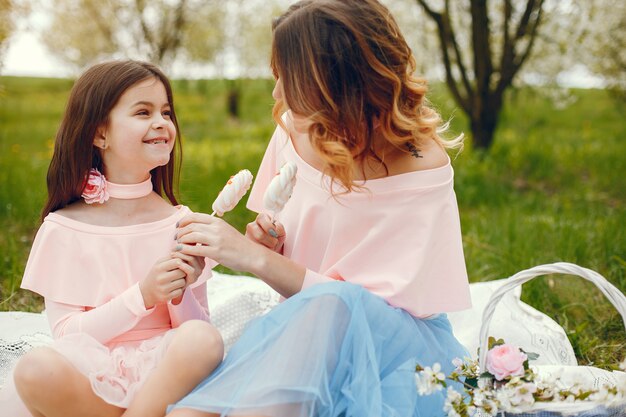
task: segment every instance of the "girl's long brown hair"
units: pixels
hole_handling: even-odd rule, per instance
[[[273,111],[275,121],[284,127],[281,117],[286,108],[308,118],[310,142],[325,163],[325,172],[342,185],[346,192],[359,187],[354,184],[355,168],[359,167],[364,170],[364,162],[379,161],[386,167],[374,148],[374,137],[381,137],[395,147],[409,153],[431,139],[445,147],[461,147],[462,137],[447,142],[438,135],[446,128],[438,113],[429,106],[425,97],[427,86],[425,79],[414,76],[415,60],[394,19],[386,7],[375,0],[305,0],[294,4],[281,16],[274,21],[271,65],[275,76],[282,80],[284,100],[276,101]]]
[[[56,135],[53,155],[47,174],[48,197],[41,215],[42,220],[50,213],[79,200],[85,183],[86,176],[91,168],[96,168],[103,173],[103,164],[99,150],[93,143],[98,127],[106,125],[110,112],[125,91],[137,83],[149,78],[155,78],[162,82],[165,87],[171,111],[171,118],[178,132],[168,164],[154,168],[151,172],[154,192],[167,197],[173,205],[178,204],[175,195],[176,187],[178,182],[182,157],[179,129],[175,112],[172,90],[169,80],[159,68],[150,63],[131,60],[107,62],[95,65],[84,72],[75,83],[70,93],[64,116]]]

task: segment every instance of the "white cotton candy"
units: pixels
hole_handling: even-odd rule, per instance
[[[253,176],[249,170],[244,169],[240,171],[235,175],[231,177],[218,196],[212,205],[212,209],[217,216],[221,216],[235,207],[250,187],[253,179]]]
[[[271,181],[264,195],[264,205],[266,209],[276,214],[281,211],[291,196],[296,181],[297,165],[291,161],[282,166],[278,174]]]

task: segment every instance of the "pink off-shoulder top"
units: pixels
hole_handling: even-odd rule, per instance
[[[189,319],[209,320],[206,283],[216,262],[207,259],[206,267],[198,281],[186,290],[182,300],[178,305],[160,304],[150,309],[145,308],[138,282],[144,279],[156,261],[171,254],[175,243],[176,223],[191,211],[186,206],[179,206],[176,212],[166,218],[149,223],[116,227],[95,226],[52,213],[46,217],[35,238],[25,270],[21,286],[44,296],[48,319],[55,339],[71,333],[87,333],[103,344],[113,346],[122,343],[143,340],[159,335]]]
[[[454,173],[450,162],[439,168],[413,172],[362,182],[366,190],[333,197],[330,192],[330,178],[308,164],[297,153],[287,133],[279,125],[271,139],[261,164],[247,204],[248,208],[256,212],[264,212],[263,195],[270,182],[284,163],[291,161],[298,165],[297,180],[292,196],[276,218],[285,226],[286,236],[283,255],[307,267],[303,288],[330,280],[342,280],[360,285],[386,300],[390,305],[401,308],[415,316],[423,316],[444,312],[462,310],[471,307],[469,287],[462,246],[459,214],[453,186]]]

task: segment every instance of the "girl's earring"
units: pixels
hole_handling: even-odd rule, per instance
[[[106,141],[106,137],[104,135],[100,135],[101,139],[102,139],[102,143],[100,147],[102,150],[106,150],[108,147],[108,145]]]

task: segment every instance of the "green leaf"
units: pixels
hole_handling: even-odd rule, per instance
[[[489,335],[488,342],[488,348],[489,350],[496,346],[502,345],[505,343],[503,339],[497,339],[497,341],[494,337],[490,336]]]
[[[478,378],[466,378],[465,380],[465,384],[474,388],[478,388]]]

